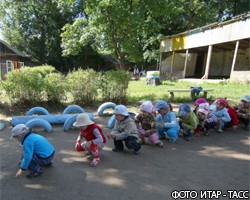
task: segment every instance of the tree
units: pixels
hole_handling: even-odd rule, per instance
[[[229,19],[234,16],[248,11],[249,7],[248,0],[159,0],[155,1],[147,0],[18,0],[0,0],[0,5],[1,9],[0,16],[0,25],[5,39],[12,45],[21,50],[23,50],[41,62],[56,66],[67,65],[73,64],[75,66],[89,63],[89,58],[96,56],[96,52],[108,52],[119,60],[120,68],[124,69],[125,61],[129,61],[138,63],[151,62],[156,62],[159,58],[159,44],[162,36],[175,34],[202,26],[212,23]]]
[[[63,65],[66,60],[62,56],[62,50],[60,46],[61,41],[60,34],[62,32],[61,28],[68,22],[72,22],[75,10],[64,10],[66,12],[61,12],[62,10],[60,9],[55,1],[47,0],[21,0],[17,1],[13,0],[0,0],[1,10],[1,14],[0,18],[2,22],[2,33],[5,40],[18,49],[24,51],[35,59],[45,64],[46,63],[55,66],[60,67],[58,66]]]

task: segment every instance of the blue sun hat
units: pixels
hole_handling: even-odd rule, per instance
[[[190,113],[191,109],[189,105],[187,104],[182,104],[181,106],[180,104],[179,113],[180,118],[181,117],[185,117]]]
[[[241,100],[245,101],[249,103],[250,101],[250,95],[244,95],[241,99]]]
[[[168,103],[167,102],[163,100],[159,100],[156,104],[154,108],[154,111],[157,111],[161,109],[161,108],[165,108],[168,107]]]
[[[123,105],[119,105],[115,107],[113,113],[113,114],[117,114],[121,115],[128,116],[130,115],[127,110],[127,108]]]

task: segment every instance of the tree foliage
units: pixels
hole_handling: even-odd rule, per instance
[[[125,61],[128,61],[140,63],[157,61],[159,57],[159,43],[162,36],[175,34],[212,23],[230,19],[235,16],[249,11],[249,0],[243,0],[159,0],[155,1],[147,0],[18,0],[0,0],[0,25],[4,37],[10,44],[19,49],[23,50],[42,63],[46,63],[57,66],[67,63],[76,65],[82,62],[88,62],[88,57],[95,56],[94,51],[101,52],[108,52],[119,60],[120,67],[124,68]]]

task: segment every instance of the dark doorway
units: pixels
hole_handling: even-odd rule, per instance
[[[195,68],[195,72],[194,74],[195,78],[201,78],[203,75],[203,69],[204,57],[204,53],[197,53],[197,59]]]

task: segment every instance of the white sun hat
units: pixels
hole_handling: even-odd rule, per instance
[[[147,101],[143,102],[140,106],[140,110],[145,111],[151,113],[152,113],[153,109],[152,108],[152,102],[150,101]]]
[[[25,132],[28,132],[29,128],[24,124],[19,124],[15,126],[11,131],[11,135],[10,139],[11,139],[15,136],[19,135]]]
[[[90,125],[95,123],[91,120],[90,119],[88,114],[86,113],[82,113],[78,115],[76,119],[76,122],[73,123],[73,126],[78,127]]]

